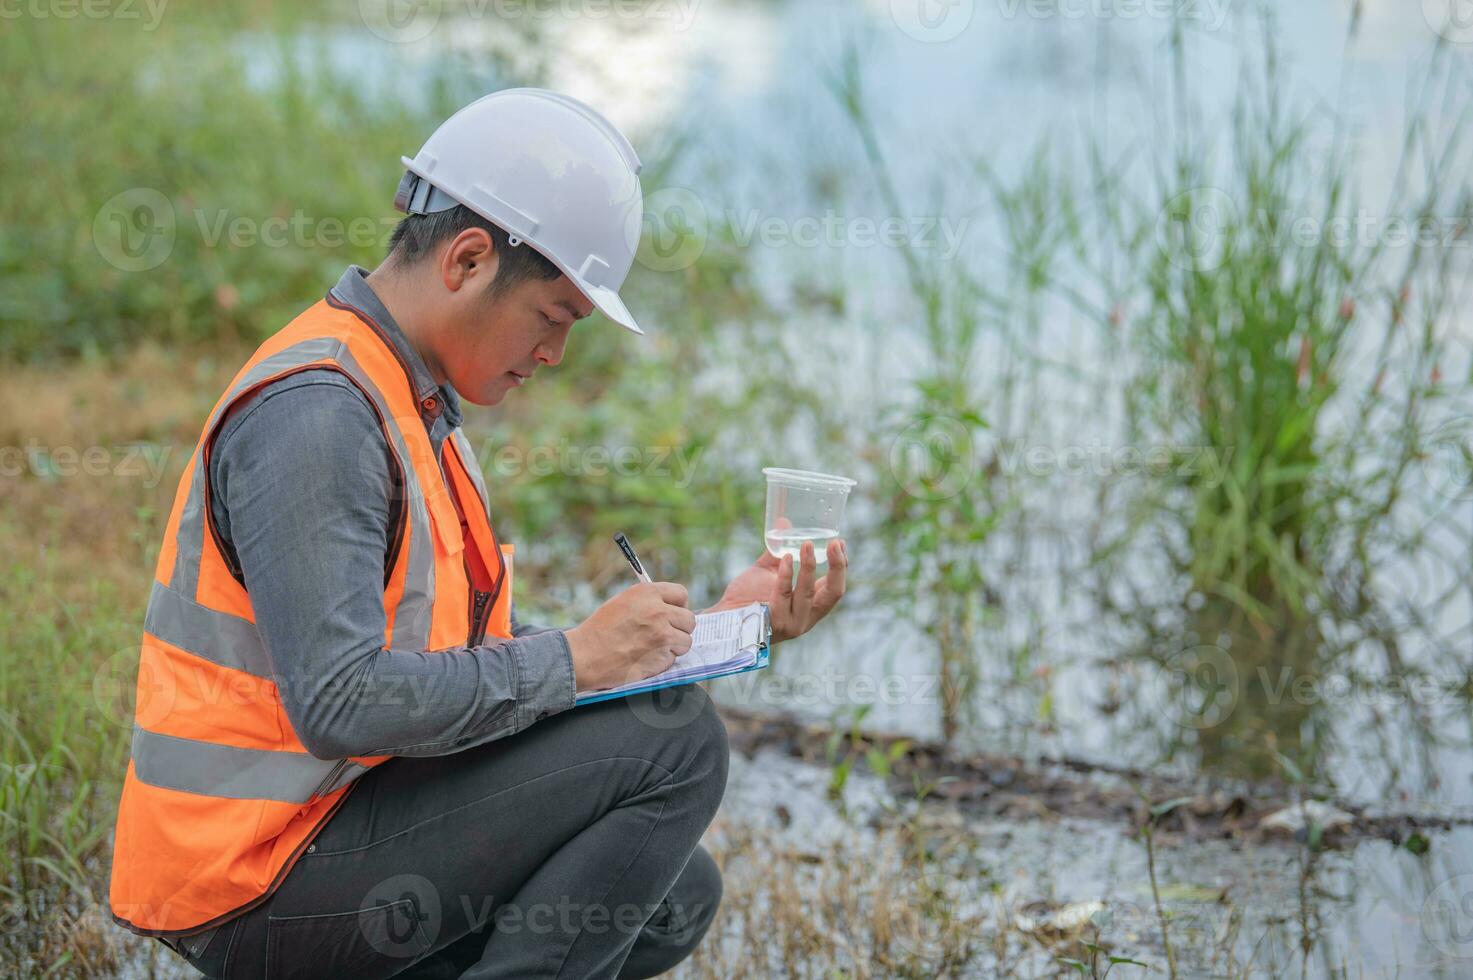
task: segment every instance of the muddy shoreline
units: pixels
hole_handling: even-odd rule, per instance
[[[862,768],[867,750],[895,754],[886,783],[898,798],[916,798],[921,786],[926,800],[952,804],[969,815],[1007,819],[1086,819],[1123,824],[1138,831],[1157,809],[1156,836],[1198,840],[1221,839],[1245,843],[1302,842],[1313,835],[1321,846],[1338,847],[1374,839],[1414,847],[1423,846],[1429,833],[1473,826],[1473,811],[1375,807],[1300,792],[1288,782],[1248,782],[1205,776],[1175,776],[1069,757],[1035,760],[986,753],[952,751],[940,743],[884,731],[864,731],[856,741],[849,732],[787,714],[720,706],[733,749],[750,759],[759,749],[771,749],[813,765],[830,766],[830,742],[835,739],[836,759],[854,755]]]

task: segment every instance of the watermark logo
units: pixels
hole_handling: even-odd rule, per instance
[[[1420,915],[1421,928],[1424,938],[1434,947],[1449,958],[1460,959],[1473,958],[1473,873],[1453,877],[1441,883],[1429,894],[1423,905]]]
[[[136,725],[146,729],[159,726],[173,710],[178,693],[177,681],[168,667],[161,651],[145,642],[142,657],[137,645],[118,650],[101,663],[94,673],[92,684],[93,701],[99,712],[109,723],[121,728],[130,729]]]
[[[409,44],[424,40],[438,27],[443,15],[453,23],[468,20],[492,20],[504,23],[618,19],[647,25],[656,22],[673,23],[676,31],[688,30],[695,18],[700,0],[461,0],[446,9],[443,0],[359,0],[359,18],[372,33],[390,43]]]
[[[1473,0],[1422,0],[1421,6],[1424,18],[1433,31],[1450,42],[1461,44],[1473,44]]]
[[[381,881],[367,892],[360,904],[359,924],[361,933],[371,947],[382,956],[398,959],[415,958],[433,945],[442,925],[442,905],[439,891],[431,881],[419,874],[400,874]]]
[[[996,440],[975,415],[966,420],[935,415],[912,422],[891,442],[888,460],[892,476],[905,493],[926,500],[944,500],[964,490],[980,472],[999,473],[1010,478],[1086,480],[1120,478],[1164,480],[1204,487],[1220,487],[1227,479],[1235,448],[1176,444],[1127,445],[1053,445],[1017,439]]]
[[[388,42],[402,44],[413,43],[424,39],[436,28],[442,12],[442,0],[359,0],[358,7],[360,20],[370,32]]]
[[[975,0],[890,0],[891,19],[901,31],[913,39],[925,43],[942,43],[955,39],[969,26],[975,13]]]
[[[117,269],[127,272],[147,271],[161,265],[171,255],[176,239],[176,217],[172,202],[161,192],[152,188],[140,187],[126,190],[109,199],[96,213],[93,224],[93,242],[102,258]]]
[[[950,498],[962,491],[970,482],[975,470],[975,451],[970,428],[957,419],[941,416],[933,416],[913,422],[900,432],[891,445],[889,455],[890,471],[898,485],[910,496],[932,501]]]
[[[673,480],[677,488],[686,489],[696,477],[706,447],[698,446],[693,449],[674,445],[622,446],[595,445],[581,446],[562,439],[556,445],[544,444],[521,446],[513,444],[497,445],[489,438],[478,448],[477,457],[483,472],[498,482],[524,478],[543,478],[558,474],[569,477],[656,477]]]
[[[1158,216],[1156,234],[1158,246],[1169,261],[1181,268],[1209,271],[1220,267],[1231,254],[1227,231],[1237,222],[1237,206],[1227,193],[1215,187],[1199,187],[1182,192],[1169,200]]]
[[[13,478],[27,475],[46,480],[69,478],[77,476],[141,479],[146,488],[151,489],[159,484],[166,472],[174,447],[166,444],[135,443],[104,446],[44,445],[31,438],[25,445],[0,446],[0,477]]]
[[[700,196],[688,188],[673,186],[657,190],[645,198],[643,209],[643,232],[637,253],[637,259],[644,267],[657,272],[679,271],[694,265],[704,252],[709,234],[707,209]]]
[[[977,923],[969,920],[979,902],[977,879],[940,871],[913,874],[902,887],[895,904],[897,915],[892,924],[894,949],[922,963],[943,959],[946,950],[967,934],[974,934]]]
[[[415,515],[426,512],[424,493],[412,466],[401,462],[402,456],[391,447],[391,436],[383,430],[375,430],[363,438],[358,448],[356,459],[364,488],[383,489],[392,508],[410,507]],[[423,420],[417,417],[395,416],[387,428],[392,437],[394,446],[403,446],[406,454],[409,450],[398,433],[415,431],[409,426],[424,426]]]
[[[73,20],[79,18],[92,21],[114,20],[119,21],[142,21],[141,30],[151,33],[158,28],[169,0],[4,0],[0,5],[0,21],[15,20],[24,17],[39,20]]]
[[[627,703],[632,713],[647,726],[660,730],[671,730],[684,728],[692,724],[704,712],[709,710],[710,697],[698,684],[692,683],[654,690],[627,698]]]
[[[1466,502],[1473,500],[1473,428],[1467,420],[1454,420],[1440,426],[1431,433],[1418,459],[1419,469],[1425,481],[1434,492],[1453,501]]]
[[[1175,20],[1196,25],[1208,31],[1219,31],[1226,23],[1230,10],[1230,0],[998,0],[999,11],[1006,20],[1013,21],[1021,14],[1035,20],[1057,19],[1076,20],[1086,19],[1132,21],[1145,19],[1162,21]]]
[[[1156,691],[1157,704],[1161,714],[1180,727],[1201,730],[1211,728],[1225,721],[1232,713],[1239,699],[1241,687],[1239,672],[1231,656],[1219,646],[1199,645],[1178,652],[1163,663]]]

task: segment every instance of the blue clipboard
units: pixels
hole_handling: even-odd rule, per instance
[[[761,621],[758,644],[754,662],[749,665],[698,676],[693,676],[671,681],[651,683],[634,688],[624,688],[594,692],[575,698],[575,707],[671,687],[675,687],[707,680],[736,675],[767,667],[770,661],[771,622],[769,605],[761,603]],[[750,617],[757,614],[752,613],[742,621],[744,627]]]

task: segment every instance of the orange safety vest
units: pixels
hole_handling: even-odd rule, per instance
[[[252,392],[296,371],[325,368],[340,371],[361,389],[375,409],[397,466],[399,518],[384,565],[385,644],[401,650],[449,650],[510,634],[510,546],[498,545],[490,523],[486,491],[467,438],[456,428],[436,459],[407,366],[377,323],[329,295],[260,346],[215,405],[175,494],[144,623],[131,751],[116,824],[110,903],[113,919],[139,934],[173,936],[198,932],[258,905],[274,890],[363,773],[392,756],[383,755],[324,760],[307,753],[287,716],[241,575],[223,551],[209,508],[208,463],[215,436],[233,406]],[[310,506],[308,501],[283,501],[283,506]]]

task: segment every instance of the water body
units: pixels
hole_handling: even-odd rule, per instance
[[[404,79],[454,58],[488,88],[523,77],[599,104],[632,137],[662,181],[661,218],[706,237],[697,248],[742,248],[772,301],[793,306],[787,326],[815,352],[795,363],[787,383],[830,393],[837,410],[861,426],[922,367],[916,312],[897,244],[902,237],[984,274],[1005,267],[1008,247],[973,164],[984,159],[1004,183],[1026,177],[1043,142],[1057,167],[1082,167],[1089,141],[1122,158],[1151,149],[1172,120],[1163,93],[1172,69],[1165,5],[968,0],[918,9],[900,0],[651,3],[636,18],[608,12],[493,18],[450,9],[393,37],[355,22],[327,33],[328,49],[347,66],[367,55],[393,64],[374,79],[389,97],[414,98]],[[1142,766],[1188,764],[1168,747],[1182,733],[1158,674],[1111,655],[1115,637],[1070,577],[1089,557],[1084,534],[1098,475],[1120,465],[1120,405],[1090,386],[1051,382],[1015,434],[1033,446],[1094,447],[1075,473],[1058,468],[1031,486],[1027,536],[1011,544],[1003,623],[989,634],[977,720],[965,737],[979,747],[1039,756],[1064,754]],[[1472,932],[1473,840],[1461,832],[1435,835],[1428,856],[1373,843],[1327,859],[1309,902],[1313,913],[1311,976],[1348,961],[1375,975],[1460,975],[1473,960]],[[722,701],[833,718],[870,703],[865,724],[935,736],[939,701],[930,639],[876,599],[888,584],[886,555],[862,538],[848,539],[856,583],[842,615],[781,650],[771,669],[713,686]],[[1419,3],[1362,2],[1357,41],[1346,46],[1351,4],[1330,0],[1268,4],[1289,90],[1298,105],[1337,114],[1353,137],[1366,201],[1383,198],[1395,173],[1407,97],[1440,37]],[[1326,769],[1343,798],[1457,812],[1473,809],[1473,766],[1466,699],[1441,697],[1420,713],[1435,742],[1413,733],[1382,693],[1364,695],[1349,678],[1320,678],[1313,705],[1285,693],[1286,715],[1252,719],[1287,737],[1308,726],[1327,729]],[[1204,118],[1224,120],[1235,95],[1243,53],[1260,51],[1264,21],[1244,2],[1202,0],[1185,6],[1190,88]],[[849,50],[858,51],[865,93],[903,206],[895,215],[877,192],[858,140],[832,90]],[[1414,614],[1423,598],[1457,586],[1457,568],[1418,554],[1387,565],[1378,586],[1392,605]],[[1042,317],[1028,347],[1068,367],[1100,364],[1100,336],[1065,315]],[[1237,875],[1239,901],[1265,903],[1279,923],[1307,913],[1280,878]],[[1466,593],[1437,609],[1430,630],[1473,653],[1473,613]],[[808,444],[767,448],[762,462],[846,472],[845,462]],[[1027,643],[1032,651],[1021,670],[1049,672],[1047,713],[1009,655]],[[1431,478],[1415,489],[1409,519],[1449,506]],[[1462,357],[1473,343],[1473,324],[1466,316],[1445,326]],[[1075,878],[1107,880],[1115,869],[1075,854]],[[1247,666],[1270,688],[1287,691],[1269,663]],[[798,300],[816,289],[839,297],[828,310]],[[849,508],[851,528],[866,521],[861,486]],[[1473,59],[1473,38],[1457,38],[1449,56]],[[1234,858],[1226,853],[1203,873],[1231,876]],[[1170,871],[1190,881],[1193,868],[1167,859]],[[1295,859],[1287,849],[1243,863]],[[1376,671],[1369,654],[1342,662]],[[1420,650],[1411,642],[1400,654],[1415,665]],[[657,154],[678,145],[668,170]],[[978,386],[997,381],[984,362]],[[1473,501],[1459,505],[1473,527]]]

